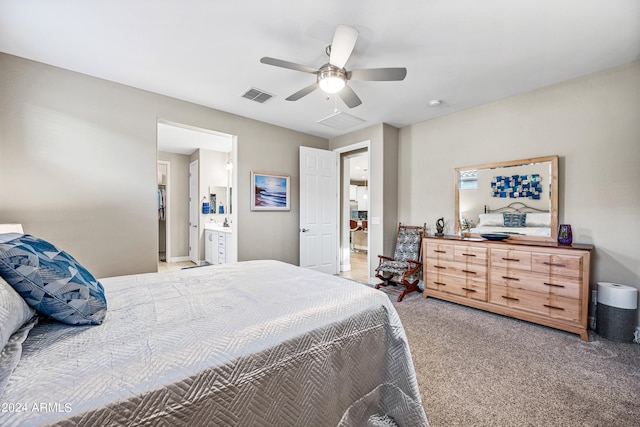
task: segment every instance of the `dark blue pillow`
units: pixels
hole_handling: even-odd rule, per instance
[[[504,227],[526,227],[526,214],[522,213],[503,213]]]
[[[70,255],[41,239],[29,235],[17,234],[6,234],[0,241],[0,274],[20,295],[32,307],[37,311],[64,323],[75,325],[92,325],[101,324],[106,314],[107,306],[102,284]]]

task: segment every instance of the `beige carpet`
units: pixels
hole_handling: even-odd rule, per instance
[[[592,333],[590,343],[583,342],[576,335],[431,298],[426,300],[418,293],[409,294],[400,304],[396,302],[397,294],[388,292],[405,326],[426,412],[432,427],[445,426],[640,426],[640,345],[610,342]]]

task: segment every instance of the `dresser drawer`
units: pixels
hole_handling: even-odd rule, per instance
[[[469,264],[479,264],[486,265],[487,261],[487,248],[482,247],[464,246],[454,246],[454,260],[456,261],[463,262]]]
[[[532,252],[513,250],[493,249],[490,250],[490,259],[492,268],[498,267],[512,269],[527,270],[531,270],[532,258]]]
[[[454,260],[454,246],[449,244],[443,244],[431,242],[427,242],[424,252],[425,257],[437,259],[450,260]]]
[[[486,282],[487,269],[486,265],[475,265],[477,264],[468,265],[453,261],[443,260],[439,260],[427,258],[425,268],[427,273],[436,274],[446,274],[450,276],[465,278],[469,277]]]
[[[545,273],[551,276],[560,276],[574,278],[579,280],[581,278],[582,270],[582,257],[578,256],[540,253],[534,253],[532,256],[532,270],[538,272]]]
[[[498,285],[513,288],[526,290],[577,299],[580,299],[580,293],[581,281],[576,278],[562,278],[562,280],[557,280],[552,276],[546,274],[521,270],[509,270],[505,268],[499,268],[493,267],[489,273],[489,282],[493,285]]]
[[[518,309],[544,315],[553,318],[567,320],[575,322],[580,321],[580,304],[578,300],[557,295],[553,295],[536,292],[497,285],[492,283],[490,289],[490,302],[496,304]]]
[[[477,300],[486,301],[487,297],[486,287],[486,281],[473,278],[467,278],[451,276],[444,274],[437,275],[427,274],[427,278],[425,282],[425,286],[430,289],[432,289]]]

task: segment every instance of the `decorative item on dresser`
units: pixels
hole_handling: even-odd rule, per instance
[[[572,242],[572,232],[571,225],[567,224],[560,224],[558,234],[558,243],[565,245],[567,244],[571,244]]]
[[[562,245],[557,243],[537,241],[492,241],[445,236],[445,237],[424,237],[424,298],[433,297],[579,334],[583,341],[588,341],[587,323],[588,313],[590,254],[593,246],[584,244]]]
[[[444,226],[445,228],[444,218],[442,217],[437,220],[435,225],[436,227],[436,236],[443,236],[444,234]]]

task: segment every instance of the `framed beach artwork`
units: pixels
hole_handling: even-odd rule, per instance
[[[290,211],[290,176],[255,172],[251,171],[251,211]]]

